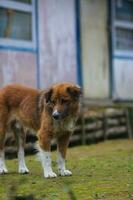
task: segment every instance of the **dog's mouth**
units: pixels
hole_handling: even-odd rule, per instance
[[[55,110],[52,114],[53,119],[56,120],[62,120],[68,116],[68,114],[66,113],[62,113],[56,110]]]

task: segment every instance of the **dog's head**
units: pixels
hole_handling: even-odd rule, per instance
[[[79,107],[79,101],[81,93],[81,88],[77,85],[76,85],[69,83],[59,83],[61,84],[56,84],[54,85],[45,92],[45,96],[46,106],[47,109],[51,115],[55,120],[61,120],[69,116],[76,115]]]

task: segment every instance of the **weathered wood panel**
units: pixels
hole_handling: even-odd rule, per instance
[[[37,85],[36,66],[36,57],[34,53],[26,52],[13,51],[9,51],[5,50],[7,51],[1,51],[0,54],[0,87],[10,83],[15,83],[15,82],[35,87]]]
[[[132,89],[133,83],[133,59],[130,60],[126,59],[119,59],[115,58],[114,61],[114,67],[113,65],[114,71],[113,69],[114,73],[114,95],[113,93],[114,99],[127,100],[133,100],[133,87]]]
[[[76,37],[75,30],[75,13],[74,0],[40,0],[39,2],[38,0],[39,6],[39,41],[40,63],[40,77],[41,87],[48,86],[56,82],[63,81],[67,81],[76,82],[76,42],[75,35]]]
[[[102,140],[114,137],[122,137],[120,136],[128,137],[128,125],[127,118],[125,110],[121,109],[117,109],[93,110],[88,110],[86,109],[83,114],[84,120],[84,128],[82,125],[82,121],[81,116],[79,119],[77,123],[75,131],[70,140],[70,145],[80,144],[85,143],[90,143],[95,142],[99,140]],[[27,133],[27,137],[26,141],[27,141],[25,149],[27,153],[35,153],[36,151],[35,147],[35,143],[37,139],[36,134],[29,131]],[[7,137],[6,144],[6,151],[8,155],[9,156],[16,155],[17,147],[16,149],[14,137],[13,139],[10,133]],[[55,140],[53,140],[52,145],[55,149],[55,144],[56,144]],[[84,137],[83,134],[83,128],[84,130]]]
[[[82,0],[81,3],[81,36],[82,56],[83,78],[84,91],[85,97],[96,98],[105,98],[109,96],[109,73],[108,52],[108,47],[107,20],[107,1],[105,0],[99,0],[101,1],[95,0],[91,1],[87,0]]]

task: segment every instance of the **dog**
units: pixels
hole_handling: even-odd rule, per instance
[[[5,164],[5,156],[4,152],[5,140],[6,132],[10,130],[13,132],[17,140],[18,152],[19,173],[30,173],[26,165],[24,157],[24,148],[26,136],[26,129],[32,129],[37,133],[39,148],[44,175],[45,178],[57,177],[56,173],[53,172],[51,164],[51,142],[54,137],[57,141],[57,161],[58,171],[59,175],[64,176],[68,176],[72,175],[72,172],[66,169],[65,164],[66,152],[69,142],[70,137],[74,129],[76,120],[78,115],[80,104],[81,88],[77,85],[70,83],[62,83],[54,84],[49,88],[45,90],[36,89],[24,86],[18,84],[14,84],[8,85],[0,89],[0,174],[6,173],[8,172],[7,168]]]

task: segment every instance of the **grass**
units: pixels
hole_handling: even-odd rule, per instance
[[[9,174],[0,176],[0,200],[8,200],[7,196],[14,193],[13,192],[15,189],[18,196],[29,195],[33,195],[35,198],[35,200],[67,200],[71,199],[84,200],[99,200],[97,199],[106,200],[133,200],[133,140],[117,140],[113,141],[109,141],[101,143],[95,145],[75,147],[68,150],[67,158],[68,158],[67,164],[68,168],[72,170],[74,176],[68,177],[59,177],[55,179],[44,179],[41,164],[37,161],[36,156],[27,156],[26,159],[27,164],[30,170],[30,174],[26,175],[21,175],[17,174],[17,159],[9,160],[7,162],[8,169],[10,170]],[[53,159],[55,160],[55,151],[52,154]],[[55,162],[53,162],[54,170],[55,172],[56,170]]]

